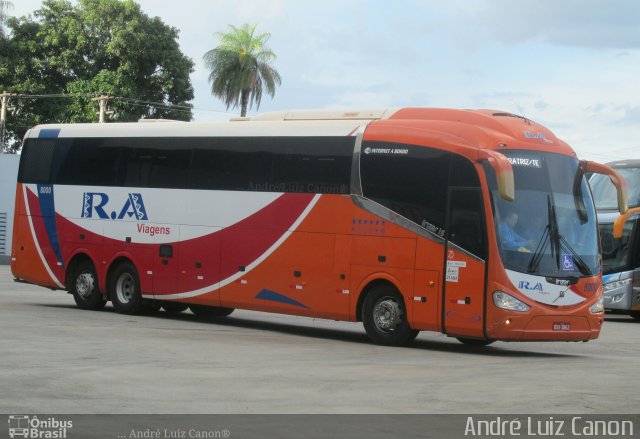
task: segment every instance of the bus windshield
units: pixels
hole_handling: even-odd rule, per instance
[[[604,210],[618,210],[616,189],[608,176],[600,174],[594,174],[589,181],[597,211]],[[614,167],[624,178],[627,181],[628,189],[629,208],[640,207],[640,167]]]
[[[526,151],[504,151],[513,167],[515,187],[515,200],[511,202],[503,200],[498,194],[495,173],[487,166],[488,183],[492,194],[494,220],[501,258],[506,269],[540,276],[555,277],[582,277],[600,274],[600,257],[595,210],[586,178],[582,171],[576,158],[550,153]]]

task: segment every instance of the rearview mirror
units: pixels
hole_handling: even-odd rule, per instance
[[[486,160],[496,173],[498,191],[501,198],[507,201],[514,201],[515,197],[514,178],[512,165],[504,155],[495,151],[483,149],[479,151],[479,160]]]

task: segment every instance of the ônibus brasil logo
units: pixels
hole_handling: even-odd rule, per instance
[[[40,419],[36,416],[22,415],[9,415],[8,420],[9,438],[38,438],[63,439],[67,437],[68,430],[73,429],[73,421],[67,420],[60,420],[53,417],[49,417],[45,419]]]
[[[127,218],[134,218],[137,220],[148,220],[148,218],[141,193],[128,193],[127,198],[121,203],[117,204],[118,208],[108,213],[107,206],[109,203],[109,197],[106,193],[92,192],[84,192],[83,197],[82,218],[93,218],[96,216],[101,219],[106,219],[119,220]]]

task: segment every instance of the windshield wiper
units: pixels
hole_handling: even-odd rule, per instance
[[[532,273],[536,272],[538,268],[549,242],[549,225],[547,225],[537,245],[530,261],[528,265],[527,272]]]
[[[551,200],[551,196],[547,194],[548,208],[548,221],[549,233],[551,244],[551,249],[552,257],[555,256],[557,268],[560,269],[560,235],[558,230],[557,219],[556,215],[555,208]]]
[[[550,195],[547,195],[548,219],[548,223],[538,243],[528,266],[527,271],[529,273],[536,272],[542,259],[548,244],[550,243],[552,257],[555,257],[558,270],[560,267],[560,241],[554,208],[551,199]]]

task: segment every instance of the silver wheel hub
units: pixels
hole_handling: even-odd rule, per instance
[[[128,273],[123,273],[118,279],[116,283],[116,293],[119,303],[126,304],[130,302],[135,292],[135,284],[134,279],[132,275]]]
[[[84,272],[77,277],[76,282],[76,290],[79,295],[84,298],[89,298],[94,290],[95,282],[94,276],[88,272]]]
[[[391,298],[385,298],[376,303],[373,312],[374,322],[377,328],[385,332],[392,332],[402,321],[402,311],[398,302]]]

